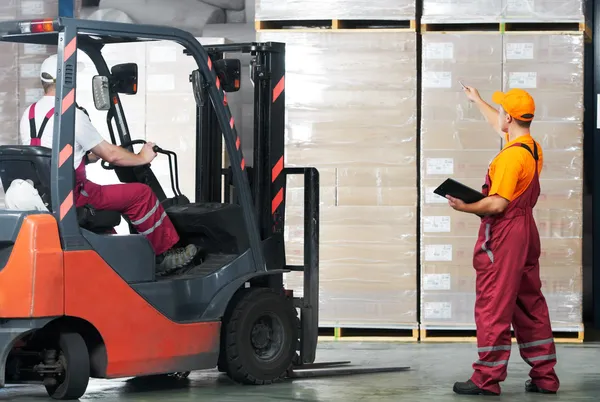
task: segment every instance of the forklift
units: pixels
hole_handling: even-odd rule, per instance
[[[290,378],[403,370],[407,367],[358,370],[322,371],[348,362],[314,364],[318,337],[319,277],[319,174],[316,168],[288,168],[284,167],[285,45],[281,43],[255,43],[202,46],[189,32],[167,27],[60,18],[56,20],[0,21],[0,41],[58,46],[58,71],[52,149],[34,146],[0,146],[0,178],[6,187],[15,179],[31,180],[50,211],[0,211],[0,388],[10,383],[42,383],[52,399],[76,399],[85,394],[90,378],[120,378],[159,375],[185,379],[191,371],[217,368],[238,383],[258,385],[276,383]],[[104,169],[113,170],[122,183],[146,183],[155,193],[182,239],[197,246],[202,257],[190,265],[160,277],[155,272],[155,257],[149,242],[130,225],[130,234],[116,235],[107,233],[122,221],[119,212],[74,207],[73,192],[75,183],[73,161],[78,49],[93,61],[98,73],[92,81],[95,108],[106,112],[111,141],[131,151],[144,140],[131,140],[121,96],[137,94],[138,67],[130,62],[109,68],[101,52],[106,45],[142,41],[173,41],[183,46],[199,67],[189,75],[196,105],[196,183],[194,203],[179,190],[177,154],[156,145],[155,151],[168,157],[173,197],[167,197],[149,165],[123,168],[102,163]],[[255,103],[253,167],[246,166],[235,124],[225,94],[241,89],[241,61],[228,57],[232,53],[250,54]],[[284,237],[286,194],[286,178],[290,175],[304,175],[304,266],[286,265]],[[304,286],[302,298],[284,288],[283,274],[294,271],[303,272]],[[223,169],[223,144],[230,164]]]

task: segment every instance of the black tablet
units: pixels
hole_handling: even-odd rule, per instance
[[[482,193],[452,179],[447,179],[438,187],[434,191],[434,193],[445,198],[447,194],[448,195],[461,200],[467,204],[475,203],[486,197]]]

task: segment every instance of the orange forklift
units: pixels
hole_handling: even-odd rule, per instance
[[[0,178],[6,187],[15,179],[31,179],[50,212],[0,210],[0,386],[10,383],[42,383],[53,399],[77,399],[85,393],[90,378],[117,378],[162,375],[185,379],[190,371],[216,368],[242,384],[270,384],[287,378],[403,370],[407,368],[321,371],[350,362],[314,364],[318,334],[319,273],[319,174],[315,168],[284,168],[285,92],[285,45],[281,43],[256,43],[202,46],[190,33],[173,28],[63,18],[46,20],[0,22],[0,41],[58,46],[58,70],[53,149],[34,146],[0,146]],[[155,192],[182,239],[200,248],[200,258],[189,266],[163,276],[155,275],[155,257],[149,242],[130,225],[130,235],[107,234],[122,218],[118,212],[75,207],[73,197],[74,180],[73,157],[76,97],[77,55],[79,49],[89,56],[99,73],[92,80],[95,107],[106,112],[111,141],[132,151],[144,140],[132,141],[120,95],[136,95],[138,83],[137,64],[120,64],[109,68],[101,52],[106,45],[141,41],[173,41],[183,46],[199,67],[189,74],[196,104],[196,189],[194,203],[179,191],[177,154],[158,147],[154,149],[169,158],[173,196],[168,198],[149,166],[128,168],[101,165],[114,171],[122,183],[143,182]],[[255,115],[252,167],[246,164],[225,93],[240,90],[241,63],[231,53],[251,54],[251,79],[254,85]],[[287,266],[284,243],[286,176],[304,175],[304,266]],[[304,272],[303,297],[297,297],[283,287],[283,274],[293,271]],[[221,149],[224,143],[231,166],[224,170]]]

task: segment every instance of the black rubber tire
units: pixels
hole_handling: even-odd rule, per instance
[[[264,385],[280,382],[286,378],[295,358],[299,333],[297,323],[297,313],[290,299],[268,288],[249,288],[241,291],[234,306],[224,318],[224,343],[223,348],[224,354],[220,364],[230,378],[239,383],[250,385]],[[257,355],[256,349],[252,342],[252,334],[256,321],[268,315],[272,323],[278,323],[271,326],[272,333],[278,342],[268,342],[273,354],[268,360],[262,359]]]
[[[59,353],[63,354],[66,362],[65,372],[63,374],[63,381],[56,385],[46,387],[49,396],[58,400],[73,400],[78,399],[85,394],[89,382],[90,374],[90,366],[89,353],[85,342],[81,335],[77,333],[62,333],[59,337]]]

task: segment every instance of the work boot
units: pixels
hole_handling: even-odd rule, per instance
[[[469,380],[465,382],[456,382],[454,385],[453,390],[456,394],[465,395],[499,395],[495,393],[487,390],[480,389],[475,383]]]
[[[542,388],[535,384],[530,380],[528,380],[525,385],[525,388],[526,392],[534,393],[549,394],[555,394],[558,392],[554,391],[550,391]]]
[[[191,244],[183,248],[171,249],[157,257],[157,264],[156,269],[157,273],[166,273],[185,266],[191,263],[194,259],[198,252],[198,250],[195,245]]]

